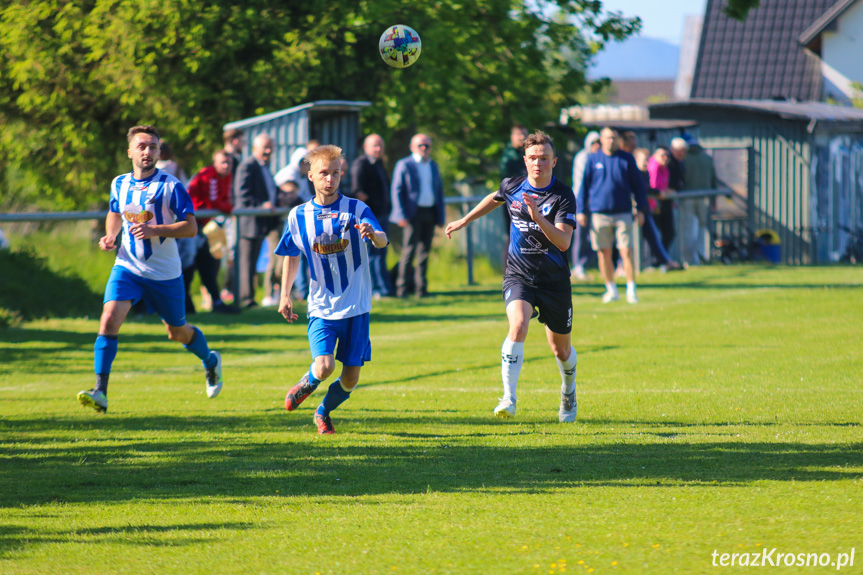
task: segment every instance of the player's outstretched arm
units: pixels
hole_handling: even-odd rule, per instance
[[[99,239],[99,247],[104,251],[113,251],[116,247],[116,238],[122,230],[123,219],[121,214],[114,212],[109,212],[106,218],[106,222],[105,226],[106,230],[106,235]]]
[[[298,315],[293,312],[293,304],[291,296],[291,289],[298,272],[301,256],[288,256],[283,258],[282,282],[280,303],[278,312],[290,323],[298,319]]]
[[[450,239],[452,233],[464,228],[471,222],[479,218],[484,216],[503,204],[503,202],[499,202],[494,199],[496,192],[493,192],[484,198],[469,212],[461,219],[448,223],[445,229],[446,236]]]

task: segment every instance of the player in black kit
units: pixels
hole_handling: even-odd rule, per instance
[[[548,342],[556,358],[562,377],[559,422],[573,422],[576,417],[577,406],[575,388],[577,354],[571,344],[572,306],[569,266],[564,253],[569,247],[576,224],[576,203],[572,189],[554,178],[552,172],[557,160],[552,138],[538,130],[524,141],[524,159],[528,175],[503,180],[498,191],[488,195],[464,217],[448,224],[446,228],[447,237],[505,203],[512,218],[509,249],[503,284],[503,293],[509,325],[508,335],[502,346],[502,374],[504,395],[493,412],[496,416],[508,418],[516,414],[516,387],[523,360],[524,347],[530,319],[537,316],[545,325]]]

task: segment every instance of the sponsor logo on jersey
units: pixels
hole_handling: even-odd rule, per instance
[[[604,165],[602,163],[598,162],[595,165],[595,169],[599,170],[604,169]]]
[[[313,251],[321,255],[332,255],[340,253],[346,250],[349,244],[349,240],[341,238],[340,236],[328,234],[323,234],[316,237],[313,243]]]
[[[324,210],[316,216],[318,220],[322,220],[335,219],[339,218],[339,212],[332,212],[329,210]]]
[[[511,208],[509,208],[513,211],[520,211],[522,207],[522,205],[520,201],[514,200],[511,204]]]
[[[566,215],[566,219],[570,219],[571,220],[576,221],[576,214],[574,213],[567,213]]]
[[[139,206],[130,204],[126,206],[126,208],[123,212],[125,219],[129,222],[135,224],[144,223],[150,220],[154,217],[154,213],[143,209]]]

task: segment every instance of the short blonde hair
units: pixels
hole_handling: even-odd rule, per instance
[[[343,157],[342,150],[340,147],[333,145],[323,145],[316,147],[307,153],[304,158],[304,162],[310,165],[317,160],[323,160],[328,163],[339,160]]]

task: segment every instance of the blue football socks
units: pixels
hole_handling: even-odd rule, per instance
[[[342,386],[339,378],[330,385],[326,394],[321,404],[317,409],[317,413],[324,417],[328,415],[346,400],[350,397],[350,392],[345,390]]]
[[[217,361],[216,356],[210,354],[210,349],[205,337],[199,328],[193,326],[194,333],[191,340],[188,344],[184,344],[185,348],[202,360],[202,362],[206,368],[213,367]]]
[[[98,334],[94,346],[94,369],[97,374],[106,374],[110,373],[112,365],[117,353],[118,345],[118,337],[114,336]]]

